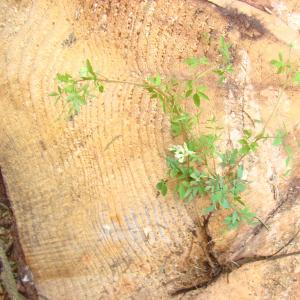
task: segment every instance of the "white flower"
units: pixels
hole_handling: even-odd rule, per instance
[[[190,155],[195,154],[195,152],[188,149],[187,145],[186,144],[185,142],[183,145],[186,155],[186,156]]]
[[[183,163],[184,162],[184,158],[185,158],[184,154],[179,152],[180,153],[175,153],[175,158],[179,161],[177,162]]]
[[[174,156],[178,161],[179,163],[183,163],[185,161],[185,157],[186,157],[195,153],[194,151],[189,150],[185,142],[182,147],[182,145],[175,145],[169,148],[170,151],[173,152],[174,152]]]

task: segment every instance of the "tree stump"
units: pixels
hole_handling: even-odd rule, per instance
[[[238,23],[232,23],[226,14],[208,1],[118,0],[73,1],[65,0],[54,2],[49,0],[27,1],[3,0],[0,5],[1,44],[0,49],[0,164],[17,222],[20,239],[28,265],[31,270],[41,299],[164,299],[186,287],[192,288],[207,282],[208,271],[201,248],[201,235],[194,234],[201,214],[201,202],[186,206],[171,195],[166,198],[157,195],[155,185],[165,173],[164,157],[169,145],[174,143],[169,133],[169,125],[159,106],[140,88],[128,85],[106,85],[106,91],[88,104],[77,117],[69,121],[59,117],[62,107],[47,95],[54,87],[53,79],[57,72],[77,73],[88,57],[99,72],[110,78],[139,81],[151,74],[161,73],[163,77],[185,77],[189,73],[183,61],[188,56],[206,55],[212,60],[216,54],[219,37],[224,34],[232,43],[235,56],[234,62],[239,75],[232,84],[221,88],[209,82],[215,101],[211,104],[231,133],[235,130],[240,131],[251,123],[245,112],[253,117],[266,118],[275,100],[278,85],[271,76],[272,71],[268,63],[279,51],[288,52],[287,37],[281,41],[268,27],[261,34],[252,36],[241,34],[242,30],[257,30],[245,16],[239,18],[239,11],[234,7]],[[215,247],[214,253],[225,263],[258,254],[263,243],[273,245],[260,255],[273,253],[283,240],[290,238],[299,223],[299,209],[295,206],[290,212],[277,220],[270,234],[262,227],[256,235],[253,228],[244,227],[235,233],[221,233],[223,216],[213,216],[209,228]],[[278,174],[283,170],[284,153],[266,145],[248,166],[250,179],[256,180],[245,198],[262,219],[272,222],[272,214],[284,200],[288,189],[299,187],[297,171],[287,180],[280,179]],[[275,130],[279,122],[284,122],[291,129],[299,119],[299,89],[289,88],[278,115],[269,125]],[[299,198],[297,192],[290,204],[296,205]],[[299,171],[299,158],[297,153],[295,164]],[[290,220],[280,229],[281,220]],[[298,35],[290,28],[292,36]],[[278,199],[273,194],[279,190]],[[244,244],[250,240],[253,246]],[[295,57],[300,55],[296,48]]]

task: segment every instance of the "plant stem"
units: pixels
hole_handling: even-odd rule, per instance
[[[102,82],[111,83],[115,83],[128,84],[141,87],[144,87],[145,85],[141,83],[138,83],[129,81],[119,80],[107,79],[103,79],[97,78],[98,81]],[[82,82],[90,80],[94,80],[92,79],[79,79],[74,81],[77,83]]]
[[[273,117],[278,108],[282,97],[285,89],[287,85],[287,82],[286,82],[281,90],[279,94],[275,105],[272,111],[264,125],[264,126],[261,132],[263,134],[265,132],[266,128]]]
[[[282,97],[284,92],[287,87],[287,86],[289,79],[289,69],[286,69],[285,74],[285,80],[282,88],[278,96],[277,101],[272,111],[265,124],[264,125],[263,129],[261,133],[264,134],[264,132],[268,124],[274,115],[278,108]],[[289,64],[290,63],[290,59],[291,53],[292,48],[290,46],[289,50],[287,63]]]
[[[226,173],[225,174],[226,177],[233,169],[237,167],[240,163],[249,153],[246,153],[242,155],[234,165],[230,166]],[[257,136],[252,143],[255,143],[261,139],[265,138],[260,135],[263,134],[263,130],[261,133],[257,135]]]
[[[216,69],[217,67],[218,66],[214,66],[202,72],[197,75],[196,76],[196,80],[197,80],[204,76],[208,73]]]
[[[108,83],[115,83],[128,84],[141,87],[144,87],[145,85],[141,83],[132,82],[128,81],[118,80],[105,79],[101,79],[100,81]]]

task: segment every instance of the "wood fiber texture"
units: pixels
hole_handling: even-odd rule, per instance
[[[180,73],[179,56],[186,56],[197,50],[197,39],[191,33],[197,28],[192,17],[197,7],[192,3],[159,1],[104,1],[79,3],[75,1],[40,1],[16,3],[9,1],[1,5],[3,24],[1,35],[1,88],[0,117],[1,123],[0,162],[17,220],[21,242],[40,294],[50,299],[97,299],[102,296],[127,295],[142,288],[158,294],[164,292],[156,291],[166,277],[164,272],[170,273],[184,246],[189,242],[191,234],[188,228],[194,224],[184,208],[170,197],[166,199],[157,196],[155,186],[160,177],[164,176],[164,153],[171,142],[167,121],[162,114],[158,104],[152,101],[141,89],[128,85],[107,85],[105,94],[92,101],[74,121],[56,120],[62,108],[47,95],[54,87],[55,73],[61,71],[78,72],[86,58],[90,58],[97,70],[111,78],[140,80],[152,73],[158,72],[167,74]]]
[[[109,78],[122,80],[141,81],[149,75],[159,73],[167,77],[185,77],[188,71],[182,60],[188,56],[205,55],[214,60],[219,36],[224,33],[232,40],[239,77],[224,89],[219,87],[213,91],[218,115],[224,116],[230,131],[234,129],[240,131],[251,123],[245,114],[244,110],[254,118],[267,117],[276,99],[275,83],[270,74],[270,69],[262,70],[262,64],[266,64],[282,48],[287,53],[287,38],[280,40],[283,35],[267,32],[275,27],[268,26],[266,33],[253,34],[261,43],[240,34],[242,28],[247,34],[248,28],[231,22],[206,1],[155,1],[151,0],[59,1],[21,1],[5,0],[0,3],[0,164],[17,222],[21,242],[27,262],[33,274],[38,293],[49,300],[90,299],[169,299],[167,285],[187,280],[190,273],[195,275],[202,256],[200,246],[197,251],[193,236],[195,221],[201,212],[196,203],[187,208],[170,194],[166,199],[158,195],[154,185],[166,172],[164,156],[169,146],[174,143],[170,135],[168,121],[157,104],[140,88],[125,84],[106,85],[104,94],[91,101],[71,122],[58,117],[62,109],[61,104],[56,104],[47,94],[55,88],[53,79],[58,71],[76,74],[88,57],[99,72]],[[282,168],[282,153],[265,146],[259,156],[246,163],[253,185],[246,199],[262,218],[267,218],[278,204],[270,187],[277,188],[277,181],[270,181]],[[245,239],[255,238],[257,248],[274,241],[268,236],[254,236],[252,229],[244,228],[236,234],[219,235],[223,216],[217,215],[210,224],[210,232],[215,239],[216,253],[235,258],[246,251],[252,255],[256,249],[243,248]],[[299,105],[293,100],[300,93],[296,90],[289,90],[283,102],[285,107],[271,124],[274,129],[285,117],[293,125],[299,118]],[[287,216],[289,229],[298,224],[298,210],[293,210],[294,216]],[[235,15],[235,19],[242,23],[247,16]],[[209,1],[222,6],[226,1]],[[209,42],[215,53],[210,57]],[[231,242],[237,237],[236,241],[230,253]],[[193,264],[188,264],[189,256],[193,257]],[[275,233],[280,240],[279,228]],[[283,183],[283,190],[289,184]]]

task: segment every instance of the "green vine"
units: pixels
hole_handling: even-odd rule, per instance
[[[80,112],[82,106],[94,97],[90,92],[92,88],[100,93],[104,93],[104,84],[118,83],[135,85],[147,91],[151,99],[157,100],[161,105],[163,111],[169,118],[172,137],[180,137],[182,143],[171,146],[166,161],[167,169],[166,176],[157,183],[156,187],[164,197],[170,189],[174,190],[178,198],[187,204],[197,198],[209,199],[210,204],[203,210],[202,215],[210,215],[221,209],[229,210],[224,222],[230,230],[237,228],[242,221],[252,225],[259,219],[247,206],[243,199],[243,193],[249,185],[245,177],[243,161],[252,153],[256,152],[261,142],[271,137],[266,133],[267,125],[277,110],[283,91],[291,79],[300,85],[300,72],[292,68],[291,59],[284,60],[283,55],[279,54],[278,60],[272,60],[271,64],[276,68],[276,73],[285,75],[285,80],[274,109],[260,132],[254,132],[250,129],[245,129],[237,147],[232,146],[222,150],[223,133],[214,115],[207,117],[207,113],[204,108],[203,101],[210,101],[203,78],[209,74],[216,76],[219,84],[225,83],[228,77],[234,72],[231,54],[231,47],[222,36],[219,45],[219,54],[215,63],[211,63],[207,57],[196,57],[188,58],[185,62],[193,72],[192,78],[186,80],[178,79],[164,79],[159,75],[148,78],[140,83],[109,79],[96,73],[89,60],[86,60],[86,66],[80,70],[79,78],[75,78],[69,74],[57,74],[56,79],[58,83],[56,92],[49,94],[63,103],[63,111],[67,110],[67,116],[72,117]],[[290,166],[292,159],[292,149],[285,141],[289,133],[279,128],[273,140],[273,145],[283,147],[287,155],[286,166]],[[198,133],[195,127],[200,121],[205,124],[205,132]],[[196,108],[192,113],[186,109],[186,104],[191,101]]]

